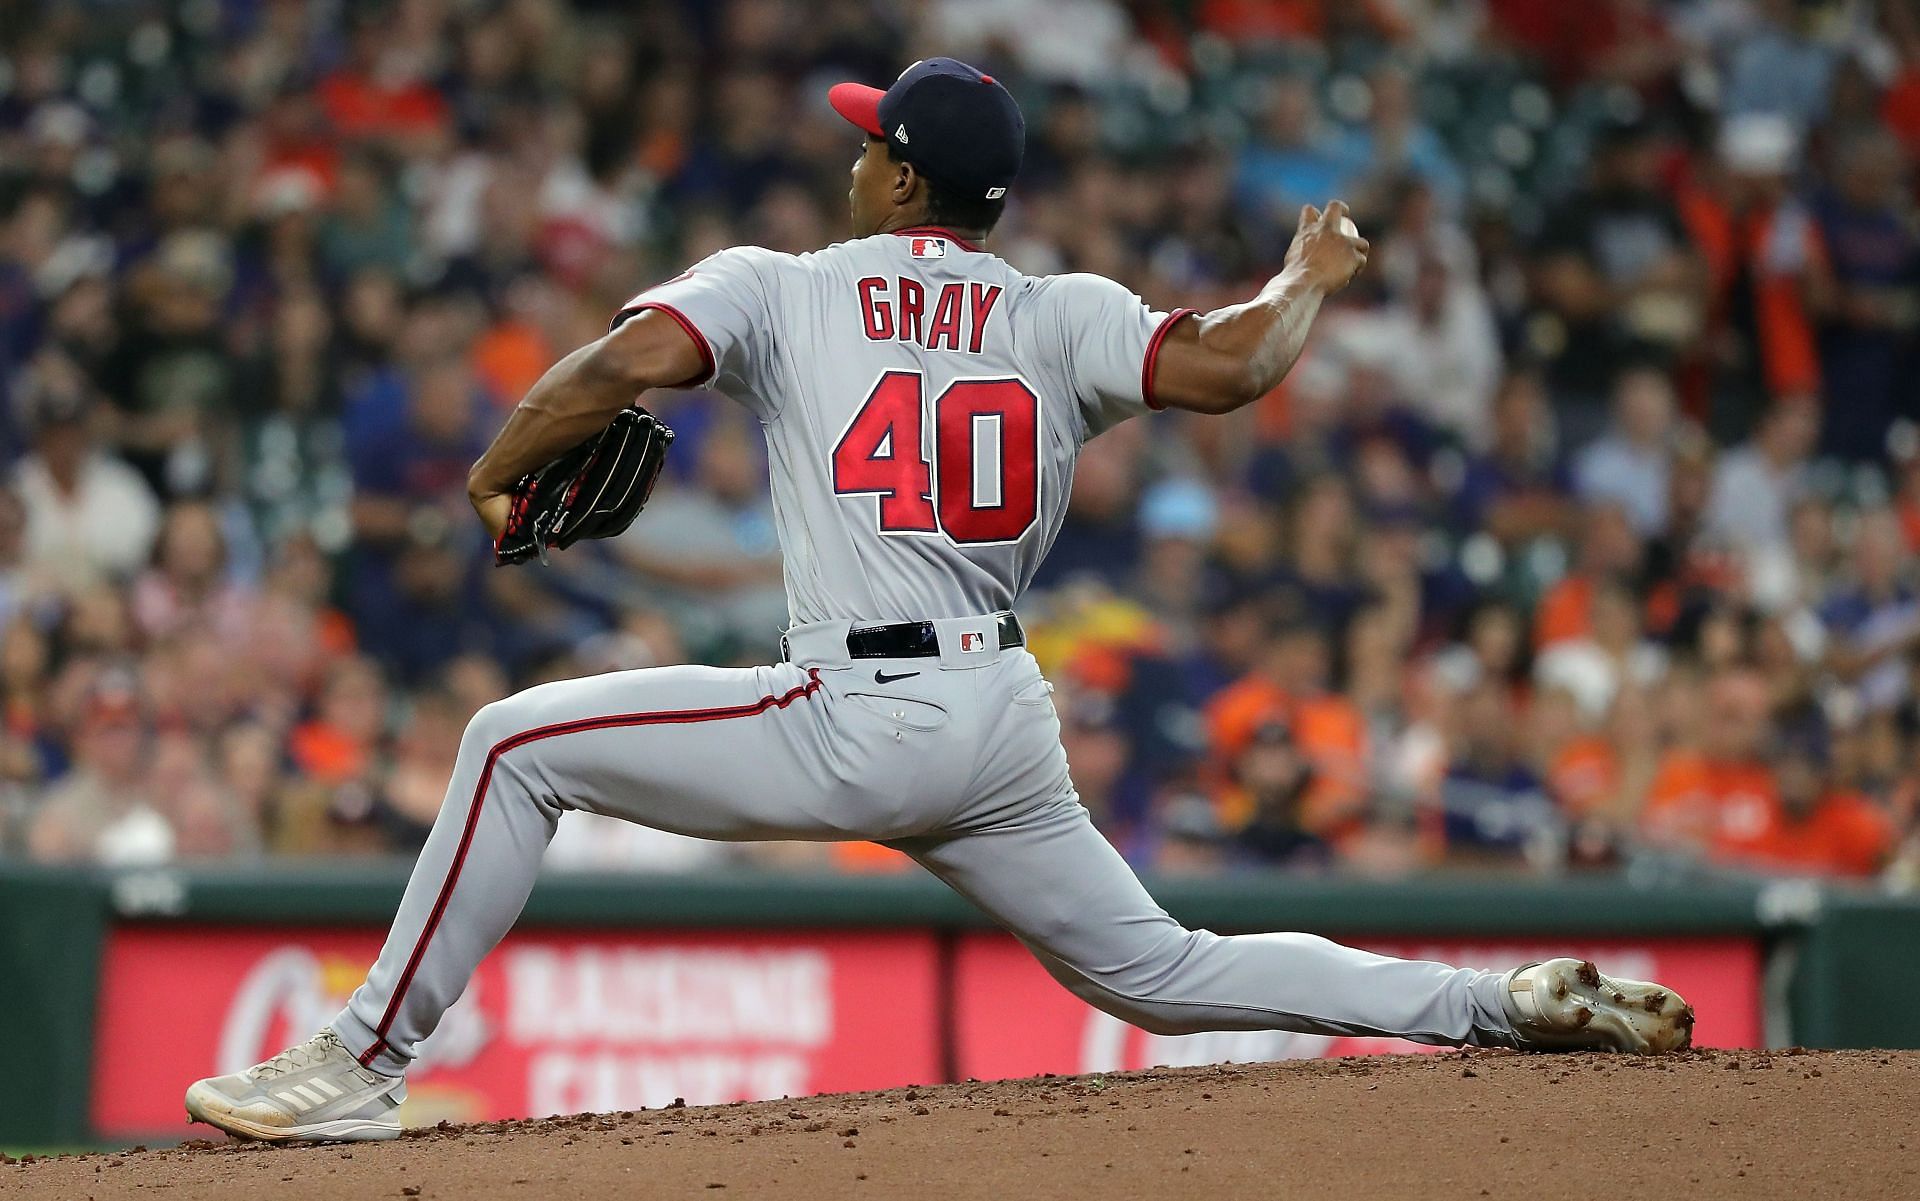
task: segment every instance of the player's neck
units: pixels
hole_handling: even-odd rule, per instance
[[[985,231],[966,229],[942,224],[926,219],[923,214],[902,212],[891,215],[883,219],[880,225],[874,232],[875,236],[918,230],[938,229],[973,244],[983,244],[988,236]]]

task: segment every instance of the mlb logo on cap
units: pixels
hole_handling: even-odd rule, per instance
[[[963,632],[960,636],[960,647],[963,652],[977,652],[985,649],[986,644],[984,634],[977,632]]]
[[[911,253],[914,258],[935,259],[944,257],[947,247],[944,239],[929,237],[912,237],[911,242]]]

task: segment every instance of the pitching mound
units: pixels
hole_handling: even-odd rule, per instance
[[[1144,1199],[1417,1195],[1424,1200],[1538,1195],[1713,1198],[1846,1196],[1850,1201],[1920,1197],[1920,1052],[1696,1052],[1660,1060],[1610,1056],[1524,1056],[1487,1052],[1235,1066],[957,1085],[754,1104],[585,1116],[421,1130],[394,1144],[283,1147],[197,1142],[175,1149],[67,1157],[0,1166],[0,1196],[73,1200],[392,1197],[546,1199],[671,1197]]]

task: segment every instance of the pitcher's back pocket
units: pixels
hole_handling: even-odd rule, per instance
[[[933,702],[901,696],[858,692],[843,693],[843,699],[902,729],[920,732],[932,732],[940,730],[948,723],[949,715],[945,708]]]
[[[1048,706],[1054,689],[1052,683],[1043,678],[1037,676],[1034,680],[1015,689],[1011,699],[1014,704],[1038,708]]]

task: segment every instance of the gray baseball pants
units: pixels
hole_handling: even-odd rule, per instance
[[[381,955],[332,1028],[368,1067],[398,1075],[521,912],[561,814],[578,808],[668,831],[721,840],[878,840],[906,852],[1020,938],[1065,987],[1094,1006],[1158,1034],[1266,1028],[1317,1034],[1391,1035],[1431,1044],[1511,1045],[1499,974],[1382,957],[1299,932],[1223,936],[1182,927],[1157,905],[1091,821],[1072,786],[1047,683],[1025,649],[999,650],[991,617],[939,621],[940,657],[853,661],[846,652],[847,621],[797,627],[788,634],[790,662],[745,670],[671,666],[543,684],[484,708],[467,727],[444,805],[417,863]]]

